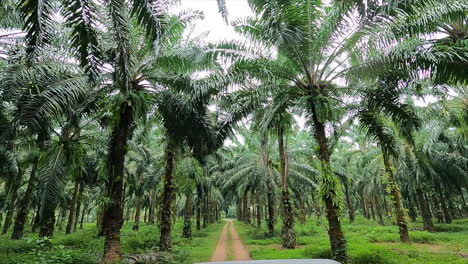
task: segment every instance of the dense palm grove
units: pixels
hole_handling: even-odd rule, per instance
[[[158,247],[160,251],[171,251],[174,220],[183,220],[183,237],[191,238],[193,229],[201,229],[227,215],[263,228],[270,237],[279,232],[283,247],[292,249],[297,246],[294,226],[309,221],[326,221],[332,258],[346,264],[349,259],[343,222],[353,222],[358,214],[398,230],[401,242],[410,243],[408,223],[422,217],[424,230],[435,233],[434,221],[449,223],[468,214],[468,71],[468,45],[467,2],[455,0],[324,1],[316,0],[248,0],[254,16],[244,18],[230,18],[223,1],[217,1],[223,17],[229,20],[244,40],[206,43],[203,35],[187,34],[188,26],[205,17],[202,11],[194,10],[172,11],[177,0],[74,0],[52,1],[2,0],[0,6],[0,212],[2,235],[20,241],[26,231],[38,232],[38,236],[52,238],[57,232],[74,233],[86,223],[96,224],[96,236],[105,236],[102,264],[121,260],[120,231],[124,222],[132,222],[134,232],[138,232],[142,222],[159,229]],[[281,230],[274,230],[275,222],[281,222]]]

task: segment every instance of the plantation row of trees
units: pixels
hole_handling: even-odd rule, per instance
[[[255,16],[235,20],[231,23],[245,39],[237,42],[204,43],[204,35],[184,34],[188,25],[205,16],[198,10],[185,10],[176,14],[170,11],[174,1],[150,0],[108,0],[100,2],[88,0],[44,1],[3,0],[0,4],[0,201],[3,235],[12,230],[11,239],[21,239],[27,224],[42,237],[49,237],[66,222],[65,233],[73,232],[85,222],[96,221],[99,235],[106,237],[102,264],[120,260],[120,231],[123,221],[131,220],[137,233],[141,221],[157,225],[160,231],[159,246],[161,251],[170,251],[173,220],[180,215],[184,222],[183,236],[190,239],[193,218],[197,229],[219,220],[231,205],[236,205],[238,218],[259,225],[265,219],[268,234],[274,235],[274,224],[279,216],[282,220],[281,236],[284,248],[296,247],[294,228],[296,218],[302,223],[312,214],[326,217],[333,258],[344,263],[348,260],[345,237],[341,225],[346,210],[352,222],[357,211],[382,223],[397,224],[402,242],[409,242],[407,211],[412,220],[420,213],[426,230],[433,231],[432,216],[446,222],[465,213],[468,182],[467,138],[468,116],[466,67],[468,58],[466,2],[451,0],[333,1],[329,4],[310,0],[248,0]],[[221,13],[227,18],[224,2],[218,1]]]

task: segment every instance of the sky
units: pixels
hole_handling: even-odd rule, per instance
[[[217,0],[181,0],[181,5],[176,9],[196,9],[204,12],[205,16],[205,20],[200,20],[195,23],[194,32],[197,35],[209,30],[211,32],[207,37],[206,42],[215,42],[223,40],[227,40],[240,39],[241,37],[233,30],[232,26],[226,24],[218,10]],[[245,17],[253,14],[248,5],[247,0],[226,0],[227,9],[229,14],[229,20],[234,20],[239,17]]]
[[[181,4],[176,10],[195,9],[203,11],[206,19],[195,22],[193,34],[198,35],[206,31],[210,31],[210,32],[206,39],[207,42],[215,42],[223,40],[238,40],[242,38],[239,34],[236,33],[231,25],[226,23],[219,12],[218,6],[216,0],[181,0]],[[243,17],[252,16],[253,14],[246,0],[226,0],[227,9],[229,14],[228,18],[231,22],[238,18]],[[297,124],[302,130],[305,126],[305,118],[300,116],[294,115]],[[244,140],[238,137],[239,142]],[[228,142],[229,145],[232,142]]]

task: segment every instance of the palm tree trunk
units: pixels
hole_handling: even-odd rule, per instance
[[[446,202],[439,182],[438,181],[434,181],[435,188],[440,200],[443,216],[445,220],[445,223],[449,224],[452,223],[452,219],[450,214],[447,208]]]
[[[138,231],[139,229],[139,224],[141,212],[141,201],[140,197],[137,197],[136,205],[136,209],[134,219],[134,224],[132,228],[134,231]]]
[[[251,223],[250,214],[250,210],[248,200],[248,192],[245,192],[244,196],[243,197],[243,211],[244,221],[246,224],[250,224]]]
[[[105,236],[104,253],[102,263],[105,264],[120,261],[121,257],[120,244],[120,232],[123,222],[124,180],[124,175],[125,157],[127,150],[127,142],[131,136],[132,132],[133,114],[133,107],[126,101],[121,103],[117,119],[118,120],[113,129],[109,147],[108,170],[109,175],[107,187],[107,195],[111,202],[104,210],[102,227]]]
[[[148,219],[149,224],[154,224],[155,222],[155,212],[156,208],[157,192],[154,190],[151,191],[151,192],[149,217],[149,221]]]
[[[35,186],[36,180],[36,172],[38,164],[38,158],[34,158],[32,167],[29,180],[28,181],[28,185],[25,193],[20,203],[18,212],[17,213],[15,221],[12,235],[11,239],[18,240],[22,238],[24,233],[24,228],[28,212],[29,203]]]
[[[174,193],[173,172],[174,165],[175,161],[175,152],[174,148],[169,141],[166,151],[166,161],[164,179],[164,188],[161,199],[162,203],[161,208],[160,234],[160,251],[167,251],[171,249],[172,245],[171,235],[172,225],[171,220],[172,214],[171,210]]]
[[[284,248],[293,249],[296,247],[296,235],[294,229],[294,220],[290,198],[288,187],[287,176],[288,171],[287,165],[286,146],[284,142],[284,130],[281,126],[278,129],[278,142],[280,161],[280,170],[281,188],[283,215],[282,240],[282,244]]]
[[[99,237],[104,236],[103,224],[104,216],[104,209],[105,211],[104,205],[100,205],[100,207],[98,211],[97,209],[96,223],[96,227],[98,231],[98,232],[97,236]]]
[[[64,208],[60,208],[59,213],[58,222],[57,220],[56,226],[58,226],[59,231],[62,231],[63,229],[63,223],[66,212],[66,209]]]
[[[273,237],[274,233],[274,220],[275,222],[274,215],[274,185],[269,165],[270,161],[268,153],[266,150],[266,141],[265,137],[262,136],[261,141],[261,148],[263,163],[264,166],[268,172],[266,182],[267,180],[267,213],[266,215],[268,216],[267,221],[268,233],[270,237]]]
[[[399,227],[400,241],[405,243],[409,243],[410,241],[407,223],[405,217],[404,210],[402,206],[401,199],[401,194],[394,176],[394,174],[389,157],[385,154],[385,150],[383,156],[384,160],[385,171],[388,178],[390,193],[394,207],[396,218],[397,224]]]
[[[35,215],[31,229],[31,232],[34,233],[35,233],[38,226],[39,226],[40,216],[40,204],[38,204],[37,207]]]
[[[73,232],[76,232],[78,220],[80,219],[80,215],[82,202],[82,198],[84,190],[84,183],[80,184],[80,185],[78,197],[76,209],[75,219],[73,225]]]
[[[7,207],[7,214],[6,214],[2,232],[2,234],[6,234],[7,233],[12,222],[13,217],[14,213],[15,205],[17,198],[18,194],[17,191],[20,186],[22,178],[22,171],[20,170],[15,181],[10,187],[10,192],[9,190],[10,198]]]
[[[373,202],[370,197],[369,202],[370,207],[371,215],[371,216],[374,221],[376,220],[376,216]]]
[[[71,231],[74,224],[75,218],[75,211],[77,206],[78,198],[79,194],[80,184],[78,179],[75,179],[75,184],[72,199],[69,211],[69,215],[65,234],[70,234]]]
[[[314,124],[314,135],[319,147],[318,155],[321,162],[321,184],[322,188],[326,188],[325,190],[321,190],[322,194],[322,199],[324,200],[329,227],[328,232],[331,244],[332,258],[342,263],[348,263],[347,245],[341,225],[339,211],[339,204],[336,200],[340,198],[338,194],[342,188],[339,185],[339,181],[333,173],[330,162],[330,156],[328,142],[326,135],[324,124],[318,120],[317,114],[313,107],[313,116],[312,116]]]
[[[349,192],[349,187],[347,183],[344,187],[345,187],[345,195],[346,203],[348,211],[348,215],[349,217],[350,223],[353,223],[355,219],[355,213],[353,205],[351,200],[351,196]]]
[[[184,212],[184,218],[183,237],[186,238],[192,238],[192,204],[193,196],[192,192],[188,192],[186,195],[187,199],[186,200]]]
[[[306,217],[305,206],[303,201],[301,197],[297,192],[293,192],[296,198],[298,205],[300,213],[300,217],[299,217],[301,225],[304,225],[306,221]]]
[[[379,200],[376,194],[374,193],[373,195],[375,207],[375,210],[379,220],[378,221],[380,225],[385,225],[383,218],[382,212],[380,207],[379,204]]]
[[[257,226],[259,228],[261,227],[261,223],[262,219],[261,212],[262,212],[260,196],[260,193],[257,189],[256,194],[256,204],[257,204],[256,208]]]
[[[363,216],[367,218],[368,219],[370,218],[370,214],[369,214],[366,206],[366,202],[365,197],[363,192],[364,191],[360,192],[360,194],[361,200],[360,198],[362,210]]]
[[[40,225],[39,237],[47,237],[51,238],[53,234],[55,226],[56,219],[55,216],[55,211],[48,212],[48,214],[50,214]]]
[[[466,211],[468,206],[464,196],[464,193],[461,187],[459,186],[458,188],[462,203],[462,207],[464,210],[465,211]]]
[[[86,208],[87,210],[86,206],[83,206],[82,214],[81,215],[80,226],[80,230],[84,229],[83,228],[83,224],[86,213]]]
[[[439,223],[443,223],[444,221],[444,219],[442,211],[440,207],[440,204],[436,194],[433,194],[432,198],[433,202],[434,210],[435,213],[437,218],[437,222]]]
[[[391,215],[388,204],[387,205],[387,200],[385,196],[384,194],[383,201],[385,212],[386,217],[389,218],[391,217]]]
[[[445,195],[447,198],[448,207],[450,211],[451,215],[454,219],[458,219],[459,217],[457,209],[454,205],[453,203],[452,196],[451,198],[450,193],[446,192]]]
[[[206,228],[207,226],[207,199],[209,198],[205,197],[203,200],[202,211],[202,228]]]
[[[408,198],[408,207],[409,211],[408,213],[412,222],[416,222],[417,218],[417,212],[413,203],[413,201],[411,197],[411,194]]]
[[[197,203],[196,214],[196,229],[199,231],[201,228],[201,215],[200,202]]]
[[[416,193],[421,210],[421,214],[423,219],[423,229],[428,231],[430,232],[434,232],[435,230],[432,221],[431,215],[427,206],[426,200],[425,200],[423,192],[421,188],[416,188]]]

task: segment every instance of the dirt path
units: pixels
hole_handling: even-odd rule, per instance
[[[234,227],[234,224],[232,220],[228,220],[222,231],[215,250],[212,256],[211,261],[225,261],[228,256],[228,252],[232,254],[231,258],[235,260],[250,260],[249,252],[248,251],[243,244],[237,232]],[[227,251],[229,246],[232,246],[232,250]],[[230,236],[228,236],[228,231],[230,232]]]
[[[212,262],[217,261],[223,261],[226,259],[227,255],[227,241],[228,237],[227,233],[228,231],[228,227],[231,223],[232,222],[227,222],[224,226],[214,252],[213,253],[211,260]]]

